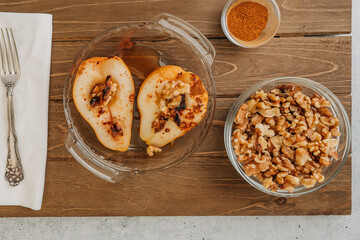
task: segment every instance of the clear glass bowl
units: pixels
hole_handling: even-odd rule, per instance
[[[124,177],[133,174],[166,169],[182,161],[198,148],[206,136],[214,114],[216,93],[211,68],[215,54],[214,46],[196,29],[185,21],[168,14],[161,14],[146,23],[111,29],[97,36],[82,49],[71,66],[65,82],[64,93],[64,105],[66,118],[69,128],[66,142],[66,146],[75,159],[90,171],[100,177],[111,182],[119,181]],[[193,129],[178,139],[173,144],[169,144],[162,148],[163,152],[157,154],[153,157],[148,157],[146,153],[147,146],[141,139],[139,135],[139,114],[135,100],[134,109],[134,118],[132,126],[132,137],[128,151],[120,152],[108,149],[101,144],[90,126],[77,111],[72,98],[72,88],[78,68],[82,61],[91,57],[114,56],[120,56],[130,69],[134,80],[136,94],[135,99],[137,99],[137,93],[144,79],[157,67],[167,65],[177,65],[198,75],[202,81],[209,94],[208,111],[203,120]]]
[[[350,152],[351,138],[351,128],[347,114],[343,106],[337,97],[328,89],[322,85],[314,81],[308,79],[295,77],[284,77],[260,82],[254,85],[241,94],[235,102],[229,112],[225,124],[224,135],[225,147],[230,161],[239,174],[251,185],[262,192],[272,195],[282,197],[293,197],[302,195],[313,192],[323,187],[331,181],[339,172],[343,166]],[[338,137],[339,143],[337,149],[339,156],[339,160],[334,160],[330,166],[324,167],[322,173],[325,177],[325,181],[321,183],[318,182],[313,188],[306,188],[302,186],[296,187],[293,193],[290,193],[284,190],[278,190],[277,192],[273,192],[263,187],[262,183],[254,177],[247,176],[244,171],[241,163],[237,161],[237,157],[231,143],[231,138],[234,127],[234,119],[237,112],[241,105],[251,97],[255,92],[260,90],[269,91],[275,87],[284,84],[291,84],[302,87],[304,94],[312,96],[314,94],[322,96],[331,101],[332,106],[330,108],[333,113],[339,120],[339,129],[342,135]]]
[[[276,34],[280,25],[281,19],[280,11],[278,6],[275,0],[229,0],[223,9],[221,17],[221,26],[223,31],[225,35],[230,41],[236,45],[246,48],[254,48],[262,45],[266,43],[272,39]],[[227,18],[229,10],[242,2],[246,1],[250,1],[258,3],[264,6],[268,9],[268,21],[266,26],[258,38],[252,41],[246,42],[248,41],[243,41],[235,37],[229,30],[227,24]]]

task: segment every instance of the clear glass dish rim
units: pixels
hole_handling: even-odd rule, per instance
[[[63,103],[65,116],[67,123],[68,129],[72,129],[76,138],[76,141],[78,141],[82,147],[84,152],[90,157],[90,161],[110,171],[117,171],[126,172],[130,174],[147,173],[161,171],[172,167],[182,162],[188,158],[191,154],[195,152],[202,143],[208,134],[210,128],[215,114],[217,93],[216,92],[216,85],[212,73],[212,66],[209,66],[209,64],[204,64],[204,67],[206,67],[209,74],[209,79],[212,85],[213,91],[212,95],[209,94],[209,98],[211,95],[213,99],[213,109],[210,116],[210,123],[206,127],[205,132],[201,138],[199,138],[194,148],[185,155],[182,159],[175,161],[170,162],[167,164],[159,167],[146,170],[138,170],[113,164],[109,161],[93,152],[89,146],[83,141],[75,127],[73,127],[73,121],[71,116],[70,101],[67,96],[71,88],[70,74],[73,67],[71,64],[65,80],[63,94]],[[178,18],[170,14],[163,13],[155,16],[155,17],[144,23],[136,24],[130,24],[126,26],[118,26],[108,29],[91,39],[88,43],[84,45],[78,53],[72,64],[76,64],[76,62],[87,49],[91,45],[98,41],[107,35],[111,32],[126,29],[143,27],[149,24],[155,24],[152,20],[160,16],[170,16]],[[201,54],[197,54],[200,59],[205,63],[207,62]],[[189,46],[192,50],[196,52],[193,46]],[[187,44],[190,45],[191,44],[187,40]]]
[[[281,15],[280,10],[277,3],[273,0],[265,0],[267,1],[273,6],[275,10],[275,14],[278,20],[278,23],[276,29],[272,35],[265,41],[262,43],[258,45],[246,45],[239,43],[236,39],[232,37],[228,29],[227,22],[227,12],[231,5],[237,1],[239,0],[228,0],[228,1],[224,7],[222,12],[221,19],[221,26],[224,33],[227,38],[234,44],[241,47],[246,48],[255,48],[263,45],[270,41],[276,34],[280,26],[281,19]]]
[[[351,143],[351,127],[348,116],[342,104],[335,94],[333,93],[327,88],[321,84],[307,78],[293,77],[282,77],[269,80],[265,80],[255,84],[246,90],[236,99],[227,116],[224,129],[224,141],[227,154],[230,161],[233,166],[242,177],[244,179],[252,186],[258,190],[267,194],[279,197],[295,197],[300,196],[317,191],[319,189],[327,185],[332,179],[336,177],[344,165],[350,153]],[[253,94],[256,89],[262,88],[267,85],[283,81],[288,81],[296,84],[303,85],[318,91],[326,98],[335,103],[333,107],[338,108],[339,111],[344,119],[346,133],[346,137],[343,158],[343,160],[334,174],[319,185],[312,188],[307,189],[307,191],[295,193],[279,192],[273,192],[265,188],[261,185],[255,182],[252,178],[247,176],[242,168],[241,164],[238,161],[231,143],[231,138],[234,118],[240,106]]]

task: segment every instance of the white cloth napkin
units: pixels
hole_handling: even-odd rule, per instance
[[[0,27],[12,27],[20,61],[21,77],[14,90],[14,103],[15,125],[18,138],[19,153],[22,161],[24,172],[24,179],[17,187],[11,187],[5,179],[5,172],[7,152],[7,128],[6,99],[4,86],[0,82],[0,205],[18,205],[30,208],[34,210],[40,210],[43,196],[47,150],[48,120],[48,106],[49,84],[51,51],[52,33],[52,15],[46,14],[16,13],[0,13]]]

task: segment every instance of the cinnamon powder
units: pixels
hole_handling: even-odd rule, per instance
[[[232,8],[228,14],[227,19],[227,23],[229,31],[237,38],[243,41],[252,41],[258,38],[263,30],[264,30],[267,24],[268,20],[268,12],[267,8],[260,4],[255,2],[249,1],[245,1]]]

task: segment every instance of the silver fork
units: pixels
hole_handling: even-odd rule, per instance
[[[7,103],[8,131],[8,136],[7,141],[8,147],[7,164],[6,168],[5,177],[11,186],[16,186],[23,180],[24,176],[23,170],[20,157],[18,152],[17,137],[15,129],[14,120],[13,101],[13,90],[18,81],[20,77],[20,69],[18,55],[15,41],[11,27],[4,30],[1,27],[1,35],[0,48],[1,62],[0,66],[1,70],[0,73],[0,77],[6,89]]]

